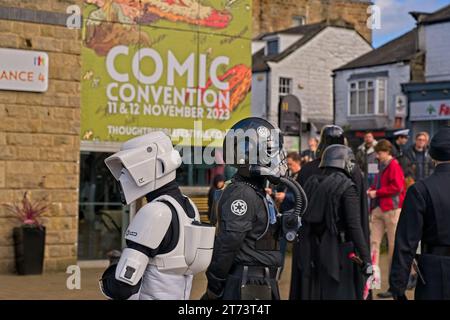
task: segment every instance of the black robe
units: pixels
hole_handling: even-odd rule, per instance
[[[361,268],[350,260],[349,254],[354,253],[360,257],[365,263],[370,263],[370,251],[361,227],[358,197],[354,183],[342,172],[332,169],[327,169],[324,175],[311,177],[305,186],[305,191],[310,201],[309,207],[302,220],[303,224],[296,249],[301,258],[299,265],[300,280],[297,289],[300,300],[332,300],[343,299],[348,300],[361,298],[356,280],[361,274]]]
[[[359,202],[361,227],[368,247],[370,248],[370,236],[369,221],[368,202],[366,193],[367,187],[361,171],[358,166],[354,168],[351,178],[356,187],[356,191]],[[300,290],[299,285],[300,281],[300,273],[299,275],[301,257],[298,248],[298,241],[293,245],[292,268],[290,295],[290,300],[300,300]],[[303,188],[309,178],[314,175],[320,175],[323,171],[318,167],[322,159],[317,159],[311,162],[310,162],[303,166],[298,178],[299,182]],[[365,285],[367,279],[361,274],[357,274],[355,278],[357,289],[357,295],[358,299],[362,298]]]
[[[416,255],[416,250],[421,240],[422,246],[435,247],[450,247],[450,199],[449,195],[450,177],[450,164],[439,164],[433,174],[425,180],[418,182],[409,188],[404,203],[397,228],[392,265],[390,275],[390,291],[397,296],[403,295],[406,289],[413,260]],[[425,282],[418,280],[415,295],[415,300],[450,300],[450,256],[431,254],[423,249],[418,259],[418,265]]]

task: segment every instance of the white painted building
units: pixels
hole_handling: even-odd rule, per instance
[[[426,53],[425,74],[426,82],[445,81],[450,81],[450,6],[443,8],[441,13],[425,14],[421,14],[417,17],[419,32],[419,49]]]
[[[335,25],[324,23],[305,25],[272,33],[262,35],[253,41],[253,73],[252,96],[252,115],[263,117],[274,123],[278,123],[278,112],[280,97],[288,94],[292,94],[298,97],[302,105],[302,119],[303,127],[309,130],[311,135],[315,135],[322,125],[333,123],[333,69],[338,67],[371,50],[371,45],[351,27]],[[308,136],[308,132],[302,136],[302,147]]]
[[[346,128],[351,141],[355,145],[360,142],[365,131],[370,130],[378,137],[391,137],[393,131],[406,127],[412,129],[412,134],[422,131],[428,131],[431,135],[439,128],[450,123],[450,115],[447,111],[450,107],[450,5],[432,13],[412,12],[411,15],[417,20],[417,27],[401,36],[372,51],[367,53],[335,70],[334,89],[336,124]]]
[[[390,131],[404,126],[404,121],[406,117],[406,99],[402,92],[402,84],[411,81],[411,62],[417,55],[417,28],[366,54],[335,70],[334,84],[335,114],[335,124],[346,128],[351,138],[353,133],[359,137],[358,131],[364,132],[368,130],[377,131],[379,137],[388,136]]]
[[[422,131],[427,131],[432,135],[441,127],[450,125],[450,4],[432,13],[422,13],[424,12],[411,13],[417,22],[418,34],[418,47],[425,56],[425,60],[424,81],[405,83],[402,90],[407,94],[409,103],[408,107],[409,115],[408,120],[408,125],[412,130],[413,134]]]

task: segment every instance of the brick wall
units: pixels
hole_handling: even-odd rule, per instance
[[[49,87],[47,92],[43,93],[0,91],[0,204],[20,200],[25,191],[30,191],[32,200],[47,196],[49,201],[50,207],[43,220],[47,229],[45,256],[45,271],[65,270],[68,265],[76,263],[77,249],[79,166],[80,91],[80,71],[81,31],[71,30],[54,22],[36,23],[6,19],[0,20],[0,47],[44,51],[49,54]],[[0,273],[14,272],[14,256],[12,234],[12,228],[21,224],[4,208],[0,206]],[[75,4],[82,5],[82,0],[32,0],[1,0],[0,8],[11,7],[53,12],[64,14],[68,5]]]
[[[371,42],[372,36],[371,30],[367,28],[366,24],[368,18],[367,9],[370,4],[370,1],[322,0],[253,0],[253,35],[255,36],[264,32],[270,32],[285,29],[292,26],[292,18],[295,16],[302,16],[306,17],[306,24],[314,23],[326,20],[343,20],[354,25],[355,29],[368,41]]]

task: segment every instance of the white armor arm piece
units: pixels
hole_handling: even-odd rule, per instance
[[[152,202],[141,208],[131,222],[126,232],[125,239],[151,249],[156,249],[160,244],[164,238],[171,223],[172,215],[170,208],[165,204],[157,202]],[[130,248],[126,248],[123,252],[117,267],[115,276],[117,280],[124,282],[131,285],[136,285],[142,277],[149,261],[149,257],[145,254],[137,250]]]

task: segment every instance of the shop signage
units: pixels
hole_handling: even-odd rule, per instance
[[[251,85],[251,0],[233,1],[212,0],[208,1],[147,1],[123,0],[99,1],[85,0],[84,7],[81,92],[82,96],[81,139],[86,141],[119,142],[156,130],[162,130],[169,134],[176,144],[186,142],[190,145],[209,145],[211,140],[223,136],[226,130],[241,119],[251,115],[250,89]]]
[[[407,97],[404,95],[396,95],[395,98],[395,115],[396,117],[405,118],[407,115]]]
[[[48,88],[48,73],[49,59],[47,53],[35,51],[0,48],[0,90],[28,91],[37,92],[45,92]]]
[[[443,120],[450,120],[450,100],[442,100],[440,101],[432,101],[412,102],[410,105],[410,120],[413,121]]]

